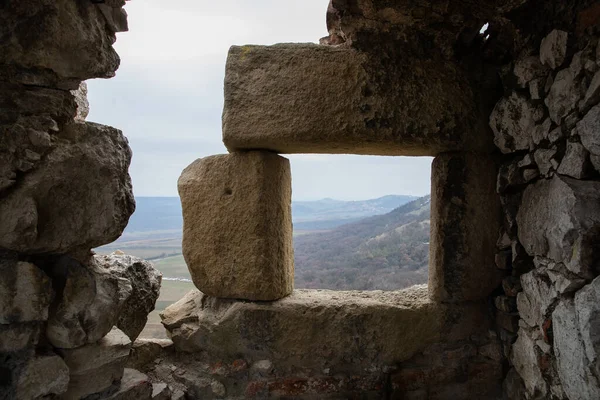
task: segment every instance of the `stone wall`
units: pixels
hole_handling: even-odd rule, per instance
[[[131,345],[143,328],[158,296],[161,276],[148,262],[124,255],[96,256],[90,249],[110,242],[119,237],[135,207],[128,169],[132,155],[126,139],[118,129],[85,121],[88,112],[85,79],[112,77],[119,64],[119,58],[112,47],[116,32],[127,29],[124,0],[97,2],[86,0],[28,1],[9,0],[0,5],[0,399],[83,398],[92,395],[115,398],[137,389],[152,391],[150,380],[125,367]]]
[[[124,0],[88,0],[26,1],[8,0],[0,4],[0,362],[0,399],[206,399],[215,398],[582,399],[600,398],[598,343],[600,204],[600,4],[596,1],[521,0],[505,1],[331,1],[327,13],[329,36],[318,45],[245,46],[232,48],[227,65],[222,136],[231,153],[198,160],[185,170],[179,181],[184,217],[184,254],[197,288],[161,314],[171,340],[137,340],[158,295],[161,277],[148,262],[118,253],[101,257],[90,250],[118,238],[135,208],[128,169],[132,152],[118,129],[87,122],[86,78],[113,76],[120,60],[112,48],[116,33],[127,29]],[[291,175],[289,161],[276,153],[308,152],[436,156],[432,170],[432,231],[430,284],[395,292],[342,292],[293,290],[293,258],[291,242]]]
[[[599,40],[600,4],[584,3],[543,8],[548,18],[543,25],[528,20],[528,26],[544,26],[535,32],[522,30],[521,45],[514,61],[501,68],[505,94],[491,114],[490,125],[495,135],[495,143],[503,154],[497,185],[505,213],[504,227],[498,240],[497,267],[511,274],[503,282],[503,293],[494,299],[497,310],[498,328],[511,369],[504,385],[510,399],[594,399],[600,397],[597,349],[599,331],[597,292],[600,284],[599,273],[598,242],[600,238],[600,165],[598,161],[600,130],[600,47]]]

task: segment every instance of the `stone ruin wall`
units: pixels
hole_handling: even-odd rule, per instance
[[[0,399],[81,398],[97,393],[96,398],[123,398],[123,388],[134,387],[142,394],[152,395],[151,383],[136,371],[125,368],[132,343],[142,330],[158,296],[162,276],[148,262],[125,255],[97,256],[90,250],[120,237],[135,206],[128,169],[132,155],[127,140],[118,129],[84,121],[88,112],[85,79],[113,77],[120,61],[112,47],[117,33],[128,29],[124,1],[52,0],[32,1],[10,0],[0,2]]]
[[[600,398],[597,322],[600,140],[600,4],[592,1],[427,2],[331,1],[327,15],[330,36],[317,45],[244,46],[231,48],[227,66],[222,135],[231,154],[200,159],[185,170],[178,182],[184,210],[184,253],[197,288],[161,315],[171,341],[137,339],[156,300],[161,276],[148,262],[121,254],[95,256],[90,249],[117,239],[135,208],[127,169],[132,154],[121,131],[86,121],[85,79],[113,76],[120,60],[112,48],[116,33],[127,29],[123,0],[67,0],[34,2],[10,0],[0,4],[0,166],[0,399],[68,398],[155,399],[207,398],[590,399]],[[308,152],[435,156],[432,172],[432,243],[429,285],[391,293],[293,290],[289,161],[275,153]],[[478,33],[483,23],[489,22],[488,37]]]
[[[600,323],[598,312],[599,275],[600,165],[598,141],[600,137],[600,49],[599,35],[600,3],[543,6],[551,21],[539,21],[539,12],[523,28],[520,50],[514,60],[500,69],[505,93],[491,114],[490,124],[495,136],[495,143],[503,154],[497,184],[504,211],[504,228],[498,241],[497,266],[508,273],[502,284],[502,294],[494,298],[497,314],[497,323],[509,367],[505,388],[509,398],[548,399],[592,399],[600,397],[599,364],[598,358]]]

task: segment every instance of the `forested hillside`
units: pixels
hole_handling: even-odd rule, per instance
[[[398,208],[387,214],[366,218],[356,222],[338,227],[331,231],[295,237],[296,288],[323,288],[339,290],[371,290],[375,289],[392,290],[427,282],[428,269],[430,196],[426,196]]]

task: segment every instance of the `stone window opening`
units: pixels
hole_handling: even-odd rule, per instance
[[[429,247],[430,176],[431,158],[423,158],[340,155],[290,155],[292,175],[292,193],[296,195],[292,203],[295,288],[304,289],[354,290],[397,290],[427,282]]]

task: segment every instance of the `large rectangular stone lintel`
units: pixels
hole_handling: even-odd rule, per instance
[[[426,156],[434,156],[444,151],[465,150],[487,151],[492,148],[491,134],[477,125],[477,109],[468,80],[458,65],[438,59],[407,57],[385,63],[377,57],[345,47],[308,44],[282,44],[271,46],[235,46],[230,49],[226,68],[225,87],[225,105],[223,115],[223,140],[230,151],[249,149],[266,149],[281,153],[321,153]]]

